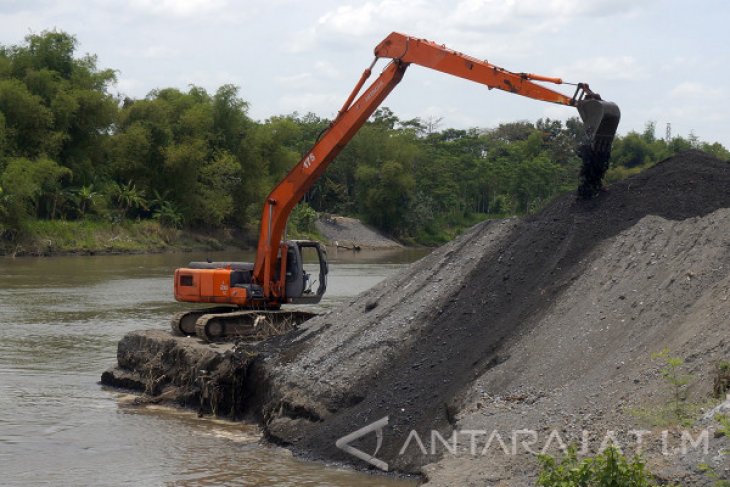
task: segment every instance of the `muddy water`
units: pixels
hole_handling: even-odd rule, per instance
[[[333,466],[302,462],[283,449],[262,445],[256,426],[198,418],[193,413],[164,408],[137,408],[130,405],[130,397],[116,391],[104,390],[98,383],[101,372],[115,363],[116,343],[126,332],[139,329],[166,328],[170,314],[181,307],[171,299],[172,271],[192,259],[202,260],[206,255],[175,254],[167,255],[0,259],[0,485],[222,485],[403,486],[413,482],[354,472]],[[321,306],[330,307],[374,285],[423,254],[411,251],[369,252],[331,251],[328,296]],[[253,255],[210,253],[214,260],[249,260]]]

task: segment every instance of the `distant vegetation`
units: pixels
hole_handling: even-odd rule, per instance
[[[7,245],[27,237],[38,220],[80,220],[117,224],[123,220],[155,220],[160,226],[210,231],[226,227],[238,228],[255,238],[261,206],[268,191],[307,151],[330,122],[312,114],[276,116],[259,123],[247,116],[248,105],[233,85],[222,85],[214,94],[193,85],[186,92],[175,88],[156,89],[143,99],[117,98],[109,92],[116,81],[115,70],[98,68],[96,56],[77,56],[75,37],[60,31],[29,35],[20,46],[0,46],[0,238]],[[304,225],[311,227],[312,210],[358,216],[388,234],[410,243],[435,244],[445,241],[465,227],[485,218],[536,211],[557,194],[575,189],[580,162],[573,152],[582,131],[578,120],[507,123],[492,129],[441,129],[437,120],[401,120],[387,108],[380,108],[305,197],[305,209],[297,212]],[[632,132],[617,139],[608,178],[622,178],[680,150],[696,147],[728,160],[730,153],[719,144],[706,144],[692,137],[657,138],[651,122],[643,133]]]

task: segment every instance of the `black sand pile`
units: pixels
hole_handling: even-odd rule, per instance
[[[706,215],[718,209],[730,207],[730,165],[698,151],[689,151],[668,159],[636,176],[614,184],[592,201],[576,201],[575,195],[566,195],[537,215],[505,224],[484,223],[440,255],[415,264],[408,272],[359,297],[346,308],[308,322],[298,335],[269,344],[268,358],[255,364],[256,370],[247,384],[257,394],[250,406],[260,414],[270,438],[317,458],[347,462],[360,462],[335,447],[335,440],[386,415],[390,420],[379,457],[390,461],[391,468],[414,473],[434,458],[398,453],[410,431],[438,429],[447,437],[462,406],[465,392],[478,376],[505,360],[500,347],[510,338],[528,332],[531,325],[578,276],[591,272],[583,261],[594,248],[652,214],[674,221]],[[449,293],[439,296],[431,294],[436,273]],[[358,446],[369,452],[374,451],[374,438],[369,438]],[[473,241],[495,232],[488,245],[475,245]],[[366,337],[372,345],[372,361],[361,345]],[[461,282],[459,289],[447,289],[450,278]]]

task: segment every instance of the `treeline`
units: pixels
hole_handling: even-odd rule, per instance
[[[31,222],[41,219],[120,221],[126,219],[156,219],[164,226],[213,230],[224,226],[242,228],[255,238],[262,202],[275,183],[306,153],[330,122],[311,114],[278,116],[259,123],[248,116],[248,105],[232,85],[223,85],[214,94],[193,85],[186,92],[173,88],[154,90],[143,99],[120,99],[109,93],[117,78],[114,70],[98,68],[96,56],[76,56],[76,39],[67,33],[53,31],[29,35],[21,45],[0,47],[0,237],[8,242],[21,238]],[[581,125],[577,118],[562,122],[549,120],[503,124],[493,129],[440,129],[436,120],[401,120],[386,107],[375,114],[310,191],[294,213],[294,226],[310,227],[316,211],[358,216],[391,235],[407,241],[430,244],[445,241],[461,228],[489,216],[532,212],[556,195],[577,187],[580,162],[574,151],[581,138]],[[730,154],[719,144],[709,144],[690,138],[657,139],[652,123],[641,133],[631,133],[616,140],[609,177],[619,178],[681,150],[696,146],[727,160]]]

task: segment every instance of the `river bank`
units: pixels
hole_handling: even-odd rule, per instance
[[[139,221],[126,220],[116,223],[93,220],[71,221],[59,220],[53,221],[37,220],[28,224],[22,235],[12,242],[5,240],[0,241],[0,251],[3,255],[15,257],[29,256],[33,257],[44,256],[121,254],[157,253],[164,252],[186,252],[198,250],[222,250],[230,248],[245,248],[250,243],[246,240],[237,240],[231,231],[223,230],[205,233],[169,228],[151,220]]]
[[[153,220],[126,220],[114,223],[105,221],[87,219],[78,221],[54,220],[37,220],[29,223],[22,234],[13,242],[0,239],[0,255],[16,257],[31,256],[94,255],[119,254],[234,250],[254,250],[256,245],[255,233],[228,228],[224,228],[207,231],[169,228]],[[290,237],[320,240],[330,246],[354,250],[367,249],[394,249],[405,248],[402,244],[386,236],[355,218],[332,215],[322,215],[316,222],[314,232],[292,231]]]

